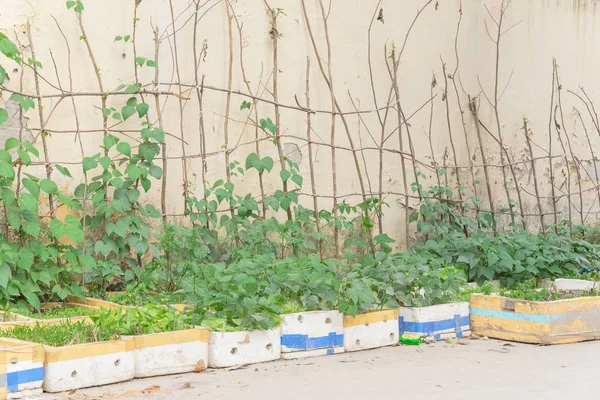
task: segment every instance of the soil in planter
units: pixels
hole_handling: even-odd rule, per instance
[[[73,307],[59,307],[55,308],[42,309],[39,313],[32,313],[31,318],[46,319],[71,318],[75,317],[86,316],[90,316],[98,314],[98,310],[94,309],[87,308]]]
[[[594,289],[586,291],[578,291],[574,290],[564,291],[557,291],[552,289],[542,288],[537,288],[537,283],[535,279],[533,280],[529,280],[515,285],[510,289],[502,289],[499,291],[500,296],[524,300],[531,301],[549,301],[569,299],[575,298],[600,296],[600,289]]]

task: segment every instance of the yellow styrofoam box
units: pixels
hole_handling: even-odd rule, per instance
[[[571,343],[589,340],[600,339],[600,297],[586,297],[553,301],[540,302],[521,300],[491,295],[472,294],[470,300],[470,325],[473,333],[482,336],[526,343],[549,344]]]

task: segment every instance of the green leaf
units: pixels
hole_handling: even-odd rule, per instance
[[[4,84],[6,77],[6,72],[4,68],[0,64],[0,85]]]
[[[144,57],[137,57],[135,60],[136,63],[141,67],[145,64],[146,60]]]
[[[83,172],[85,173],[97,167],[98,164],[97,161],[90,157],[85,157],[83,160]]]
[[[113,135],[112,135],[108,134],[110,135],[105,136],[103,140],[104,147],[108,150],[109,150],[118,142],[118,138]]]
[[[145,192],[148,192],[151,186],[151,182],[150,180],[146,178],[142,178],[140,181],[141,185]]]
[[[137,83],[129,86],[125,89],[125,94],[133,94],[137,93],[140,89],[141,88],[141,84]]]
[[[131,36],[132,35],[127,35],[124,37],[124,41],[127,42],[130,40]]]
[[[260,122],[261,129],[270,131],[272,135],[275,135],[277,130],[277,128],[276,126],[270,118],[266,118],[268,119],[262,119],[258,122]]]
[[[37,157],[39,157],[39,151],[27,140],[26,139],[23,143],[24,146],[27,151]]]
[[[8,119],[8,113],[6,109],[2,108],[0,108],[0,126],[4,124]]]
[[[376,243],[394,243],[395,241],[395,240],[391,238],[386,234],[381,234],[376,236],[375,235],[374,239]]]
[[[109,108],[104,108],[103,111],[103,116],[106,117],[110,116],[113,110],[112,110]]]
[[[38,211],[38,199],[30,194],[26,193],[21,193],[20,197],[19,198],[19,205],[24,209],[32,211],[37,213]]]
[[[123,120],[123,119],[120,113],[116,112],[112,115],[112,118],[119,121]]]
[[[163,130],[164,129],[156,128],[154,130],[154,134],[153,136],[156,142],[158,143],[162,143],[164,142],[165,134]]]
[[[7,289],[8,283],[12,275],[12,273],[11,269],[9,265],[5,263],[1,263],[0,266],[0,285],[3,289]]]
[[[15,138],[11,137],[6,140],[4,148],[5,148],[5,151],[8,151],[14,148],[20,147],[21,144],[19,140]]]
[[[127,240],[129,244],[138,255],[141,255],[145,253],[148,248],[148,240],[136,234],[131,233],[127,236]]]
[[[49,226],[50,226],[50,230],[55,238],[59,240],[66,234],[67,226],[59,220],[57,219],[53,219],[52,221],[51,219]]]
[[[33,264],[34,258],[34,254],[30,247],[23,247],[19,249],[19,256],[18,267],[25,270],[29,271],[31,267]]]
[[[119,178],[115,178],[110,181],[110,185],[118,189],[122,188],[123,186],[123,179]]]
[[[149,169],[149,174],[156,179],[161,179],[163,174],[162,168],[159,167],[155,165],[152,165]]]
[[[37,199],[39,198],[40,191],[39,184],[36,182],[28,178],[24,178],[22,181],[23,185],[30,193],[33,196]]]
[[[66,2],[66,7],[69,9],[73,8],[76,4],[76,1],[70,0]]]
[[[299,200],[298,195],[295,191],[291,191],[289,192],[288,193],[288,198],[293,202],[297,204],[298,204]]]
[[[149,109],[149,105],[145,103],[139,103],[141,104],[137,104],[135,108],[138,113],[138,116],[141,118],[145,116],[148,113]]]
[[[126,120],[130,117],[135,114],[136,110],[134,107],[128,106],[126,106],[122,108],[121,113],[124,120]]]
[[[288,198],[284,198],[280,200],[281,209],[282,207],[284,210],[288,210],[291,204],[291,200]]]
[[[7,211],[7,218],[9,223],[13,229],[18,230],[21,228],[22,224],[21,210],[17,207],[10,207]]]
[[[21,149],[19,149],[18,152],[19,157],[22,162],[27,166],[30,165],[31,161],[31,159],[29,155],[25,150]]]
[[[128,106],[135,107],[137,103],[137,99],[136,97],[132,97],[128,99],[126,105]]]
[[[35,107],[35,103],[32,99],[24,97],[18,94],[14,93],[10,96],[10,99],[19,103],[23,110],[23,111],[27,112],[30,109],[34,109]]]
[[[281,170],[280,173],[280,175],[282,182],[286,182],[291,176],[291,172],[288,170]]]
[[[69,170],[66,168],[62,166],[57,164],[56,166],[55,164],[56,169],[63,175],[67,177],[73,178]]]
[[[57,192],[58,188],[56,183],[48,179],[42,179],[40,182],[40,186],[41,190],[49,194],[54,194]]]
[[[32,292],[23,292],[23,296],[27,299],[28,303],[37,310],[39,310],[41,306],[39,298],[36,293]]]
[[[126,142],[120,142],[117,146],[117,151],[122,154],[128,157],[131,157],[131,146]]]
[[[274,162],[272,158],[267,156],[268,157],[264,157],[261,161],[265,168],[268,172],[271,172],[272,168],[273,168]]]
[[[81,205],[78,200],[70,196],[60,193],[57,196],[60,201],[65,205],[71,208],[76,209],[81,209]]]
[[[123,38],[122,36],[116,36],[114,40],[114,42],[120,41],[124,39]]]
[[[158,66],[156,62],[153,60],[147,60],[146,63],[147,66],[150,67],[156,68]]]
[[[22,210],[21,214],[23,218],[23,223],[22,227],[24,232],[34,237],[38,237],[40,230],[40,226],[38,217],[37,213],[32,211],[26,210]]]
[[[18,62],[20,53],[18,47],[10,40],[4,35],[1,36],[4,36],[0,38],[0,53],[4,54],[8,58],[12,59]]]
[[[256,168],[255,163],[260,160],[259,159],[258,155],[255,153],[250,153],[247,157],[245,162],[245,166],[246,170],[250,170],[249,169],[254,167],[255,168],[258,170],[258,168]]]
[[[252,104],[253,103],[244,100],[241,105],[240,108],[240,110],[246,109],[250,109]]]
[[[100,158],[98,162],[102,166],[104,170],[107,170],[110,166],[112,162],[111,158],[108,156],[104,156]]]
[[[291,178],[291,180],[295,183],[300,187],[302,187],[303,183],[303,178],[302,176],[298,174],[294,174]]]

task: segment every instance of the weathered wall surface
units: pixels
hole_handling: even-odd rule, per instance
[[[597,178],[584,128],[587,128],[594,154],[600,154],[600,134],[585,106],[571,91],[597,102],[600,95],[596,77],[600,62],[596,46],[600,39],[598,0],[540,0],[512,1],[504,14],[499,52],[497,121],[494,107],[496,79],[497,30],[502,0],[463,0],[459,35],[460,0],[431,1],[410,29],[417,12],[427,1],[355,0],[324,2],[328,40],[319,0],[305,0],[310,25],[325,74],[331,69],[335,95],[343,113],[396,105],[388,62],[404,48],[398,70],[399,101],[409,125],[401,128],[403,152],[409,154],[411,140],[424,186],[438,183],[431,167],[431,148],[439,165],[482,166],[481,146],[490,165],[501,164],[500,146],[485,129],[497,137],[500,129],[518,184],[507,167],[506,171],[512,199],[517,200],[516,187],[520,188],[525,213],[538,214],[532,170],[524,133],[523,116],[529,121],[534,157],[547,157],[552,138],[552,166],[547,159],[536,161],[543,213],[554,211],[549,173],[553,167],[559,220],[567,218],[570,197],[573,221],[595,221],[598,208]],[[231,148],[230,159],[244,162],[247,154],[256,150],[256,134],[261,155],[278,159],[276,146],[254,127],[254,110],[239,109],[246,97],[205,87],[200,111],[196,88],[203,79],[206,86],[248,93],[243,72],[254,95],[273,100],[273,44],[270,20],[263,0],[228,1],[156,0],[88,0],[81,18],[106,92],[137,81],[154,90],[176,93],[182,88],[182,113],[178,96],[160,95],[160,108],[167,139],[167,214],[182,214],[184,175],[197,193],[203,188],[202,154],[206,154],[205,182],[225,178],[225,150]],[[58,95],[42,100],[51,161],[68,165],[100,151],[104,126],[98,96],[76,96],[79,124],[77,128],[70,96],[60,97],[61,89],[78,93],[99,93],[98,83],[75,12],[66,8],[63,1],[31,0],[0,0],[0,31],[18,41],[27,59],[32,49],[26,31],[29,22],[36,57],[42,64],[41,95]],[[379,112],[345,115],[347,126],[357,154],[365,192],[375,195],[381,191],[390,208],[385,211],[384,230],[404,242],[405,194],[396,109],[389,108]],[[331,98],[308,32],[301,0],[269,0],[270,7],[283,9],[277,20],[278,43],[277,94],[281,105],[306,105],[306,65],[310,59],[310,108],[330,111]],[[311,115],[314,167],[320,209],[332,206],[331,116],[323,112]],[[305,179],[301,201],[312,207],[307,135],[307,112],[281,107],[281,131],[284,151],[299,164]],[[344,123],[338,114],[335,119],[337,190],[339,201],[358,202],[362,191]],[[477,167],[472,175],[467,168],[458,169],[465,197],[475,194],[488,199],[483,168]],[[6,86],[13,91],[36,94],[32,70],[13,65]],[[489,167],[490,183],[495,208],[508,205],[501,168]],[[134,117],[123,123],[109,122],[110,132],[126,140],[135,137],[141,121]],[[238,191],[260,193],[256,171],[232,179]],[[37,110],[30,110],[24,117],[22,133],[38,139],[41,125]],[[11,119],[0,131],[1,140],[21,132],[18,109],[8,101]],[[134,54],[154,60],[158,43],[158,83],[153,68],[135,68]],[[480,132],[484,146],[479,145],[475,120],[469,109],[469,96],[479,96]],[[258,101],[258,118],[276,118],[274,105]],[[268,195],[281,186],[277,171],[265,178],[265,191]],[[409,185],[415,180],[410,156],[405,160],[407,193],[414,195]],[[109,107],[121,108],[128,97],[110,94],[107,99]],[[137,19],[134,45],[113,39],[117,36],[133,35],[134,13]],[[82,180],[79,166],[72,165],[73,181],[63,184],[72,188]],[[158,118],[153,96],[146,96],[153,124]],[[561,88],[553,91],[553,57],[556,61]],[[154,185],[148,200],[160,205],[160,185]],[[457,174],[449,173],[450,184],[457,194]],[[444,94],[445,82],[441,61],[446,62],[448,93]],[[529,226],[540,226],[539,216],[529,216]],[[390,136],[385,142],[380,172],[381,138]],[[449,124],[456,155],[455,161],[449,134]],[[331,64],[327,63],[328,42],[331,49]],[[82,137],[82,149],[76,139],[77,129]],[[580,188],[576,179],[578,167],[582,182]],[[179,158],[184,150],[188,158],[184,163]],[[11,95],[3,90],[2,103]],[[383,7],[383,21],[376,19]],[[546,215],[546,223],[553,222],[553,216]],[[202,112],[204,131],[199,126]],[[411,208],[419,201],[411,198]]]

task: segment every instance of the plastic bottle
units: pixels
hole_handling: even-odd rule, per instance
[[[409,338],[402,336],[400,336],[399,341],[401,344],[408,345],[418,345],[424,342],[424,339],[419,337],[417,338]]]

